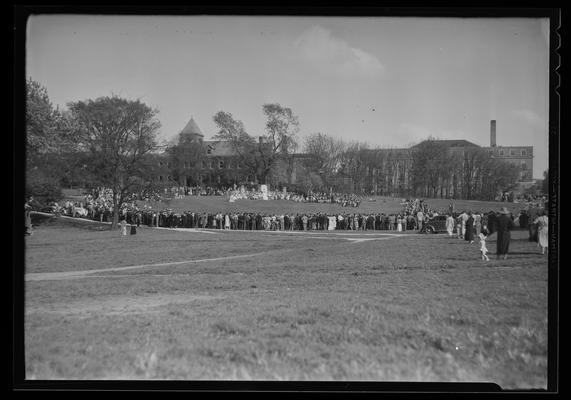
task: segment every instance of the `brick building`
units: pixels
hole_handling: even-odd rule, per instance
[[[326,177],[320,177],[325,186],[334,186],[345,190],[393,196],[407,196],[411,191],[411,173],[414,151],[417,145],[409,148],[399,148],[367,150],[367,165],[351,176],[345,175]],[[188,164],[189,175],[178,184],[187,185],[199,184],[208,185],[252,182],[254,178],[249,170],[243,166],[230,144],[222,141],[204,141],[204,135],[192,117],[180,133],[201,148],[202,157],[199,164],[193,170],[189,159]],[[463,139],[449,140],[437,140],[437,142],[446,146],[452,155],[463,156],[472,149],[483,149],[495,158],[517,165],[520,171],[519,182],[524,183],[533,181],[533,146],[498,146],[496,139],[496,120],[490,122],[490,147],[482,147]],[[307,155],[299,154],[293,156],[294,167],[289,169],[286,179],[282,170],[278,175],[282,176],[281,182],[296,184],[307,181],[303,175],[308,173],[302,164]],[[285,163],[276,163],[276,169],[285,169]],[[457,186],[460,182],[452,183]],[[462,179],[459,175],[456,179]]]

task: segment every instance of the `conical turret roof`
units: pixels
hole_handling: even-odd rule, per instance
[[[188,134],[195,135],[204,136],[200,129],[192,117],[191,118],[184,128],[181,132],[183,134]]]

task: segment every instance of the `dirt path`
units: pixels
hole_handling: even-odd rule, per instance
[[[272,252],[264,252],[254,253],[248,254],[213,258],[193,260],[186,260],[174,262],[136,265],[132,266],[101,269],[96,269],[77,271],[42,273],[29,273],[25,275],[25,281],[35,281],[58,280],[76,279],[85,277],[94,274],[127,270],[150,267],[156,267],[176,265],[196,263],[202,262],[221,261],[239,258],[253,257],[267,254]]]

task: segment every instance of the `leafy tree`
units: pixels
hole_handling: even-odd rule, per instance
[[[341,140],[322,133],[314,133],[305,138],[304,152],[307,156],[304,160],[307,167],[321,175],[331,175],[336,173],[339,169],[343,153],[346,147],[345,143]]]
[[[73,128],[68,115],[52,105],[46,88],[39,83],[30,78],[26,82],[26,99],[25,110],[26,132],[26,197],[33,196],[42,206],[46,206],[49,202],[59,200],[61,196],[61,186],[65,177],[65,170],[72,164],[67,158],[68,153],[73,151],[75,145],[73,139]]]
[[[298,145],[296,135],[299,130],[299,125],[298,118],[295,116],[290,108],[275,103],[262,105],[263,111],[266,117],[266,135],[261,137],[256,146],[255,157],[258,161],[258,173],[261,182],[268,183],[268,178],[277,161],[281,160],[285,160],[290,170],[293,166],[292,154],[297,150]]]
[[[213,119],[219,130],[213,138],[217,140],[228,142],[231,146],[238,156],[240,164],[245,166],[248,171],[257,178],[261,165],[260,161],[256,156],[256,142],[254,138],[247,133],[242,122],[235,119],[231,113],[220,111],[214,115]]]
[[[297,118],[293,113],[291,109],[277,104],[265,104],[262,109],[266,117],[266,134],[259,136],[257,140],[247,133],[242,122],[236,119],[228,112],[220,111],[212,118],[220,130],[213,138],[229,142],[239,157],[241,163],[247,167],[259,182],[267,183],[269,177],[278,160],[289,159],[297,148],[296,135],[299,129],[299,123]],[[288,165],[294,165],[289,161]]]
[[[48,96],[47,89],[37,82],[30,78],[26,82],[26,148],[28,161],[33,161],[34,157],[41,153],[57,150],[59,140],[57,135],[58,129],[58,112],[53,106]]]
[[[429,197],[435,197],[440,187],[441,183],[445,180],[450,158],[450,153],[448,147],[444,144],[432,138],[429,138],[416,146],[412,151],[412,183],[414,193]]]
[[[113,205],[113,220],[112,229],[118,225],[119,210],[128,194],[132,192],[134,188],[140,186],[142,180],[149,176],[148,165],[145,161],[147,155],[157,148],[156,136],[161,123],[156,119],[157,112],[138,100],[132,101],[113,96],[114,97],[102,97],[92,100],[73,102],[68,105],[78,129],[77,134],[77,142],[81,150],[87,153],[86,166],[96,179],[98,184],[112,189]]]

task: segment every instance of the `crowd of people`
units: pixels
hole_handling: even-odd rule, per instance
[[[521,210],[517,216],[509,211],[504,206],[498,211],[491,211],[487,213],[464,211],[458,215],[454,214],[447,215],[446,229],[450,237],[455,236],[472,244],[478,237],[480,244],[481,259],[488,261],[486,241],[491,234],[496,233],[496,254],[497,258],[507,259],[511,237],[511,232],[517,227],[528,230],[530,242],[536,242],[542,254],[546,254],[548,247],[548,218],[545,208],[529,208]]]
[[[127,209],[123,215],[128,224],[145,225],[152,227],[244,230],[262,230],[277,231],[288,230],[305,231],[328,230],[377,230],[398,231],[417,230],[418,222],[412,215],[405,218],[399,214],[371,213],[339,213],[334,215],[325,213],[297,213],[271,214],[248,212],[178,212],[171,209],[165,209],[158,211],[144,208],[140,209]]]
[[[231,230],[310,231],[328,230],[419,231],[436,216],[446,214],[446,230],[449,237],[456,237],[473,244],[479,238],[482,260],[488,260],[486,240],[493,233],[497,234],[497,256],[506,258],[509,251],[510,233],[516,226],[529,231],[529,241],[537,242],[543,255],[547,250],[548,221],[544,198],[526,198],[528,205],[515,216],[504,207],[498,212],[491,211],[486,213],[468,211],[454,212],[452,201],[448,211],[439,212],[433,209],[422,199],[403,199],[401,213],[358,213],[354,212],[324,213],[266,213],[241,211],[223,212],[196,212],[190,211],[178,212],[168,208],[156,211],[146,202],[156,199],[164,200],[163,193],[130,195],[122,204],[119,214],[123,233],[126,229],[124,225],[175,228],[190,228]],[[341,193],[303,193],[280,191],[261,191],[254,187],[246,189],[195,187],[166,188],[164,195],[169,198],[194,195],[228,195],[231,200],[248,199],[290,200],[299,202],[339,204],[346,207],[348,203],[356,207],[361,200],[355,196]],[[51,210],[54,214],[88,218],[102,222],[111,222],[113,217],[113,194],[109,188],[98,188],[85,196],[83,201],[67,201],[61,205],[54,203]],[[34,201],[31,197],[25,204],[26,234],[31,236],[32,230],[30,211],[34,209]]]
[[[230,192],[230,202],[234,202],[241,199],[258,200],[262,199],[269,200],[286,200],[304,203],[319,203],[338,204],[344,207],[358,207],[361,202],[361,198],[351,193],[341,193],[333,192],[329,193],[321,192],[303,192],[279,190],[274,191],[268,190],[264,192],[253,187],[252,189],[235,189]]]

